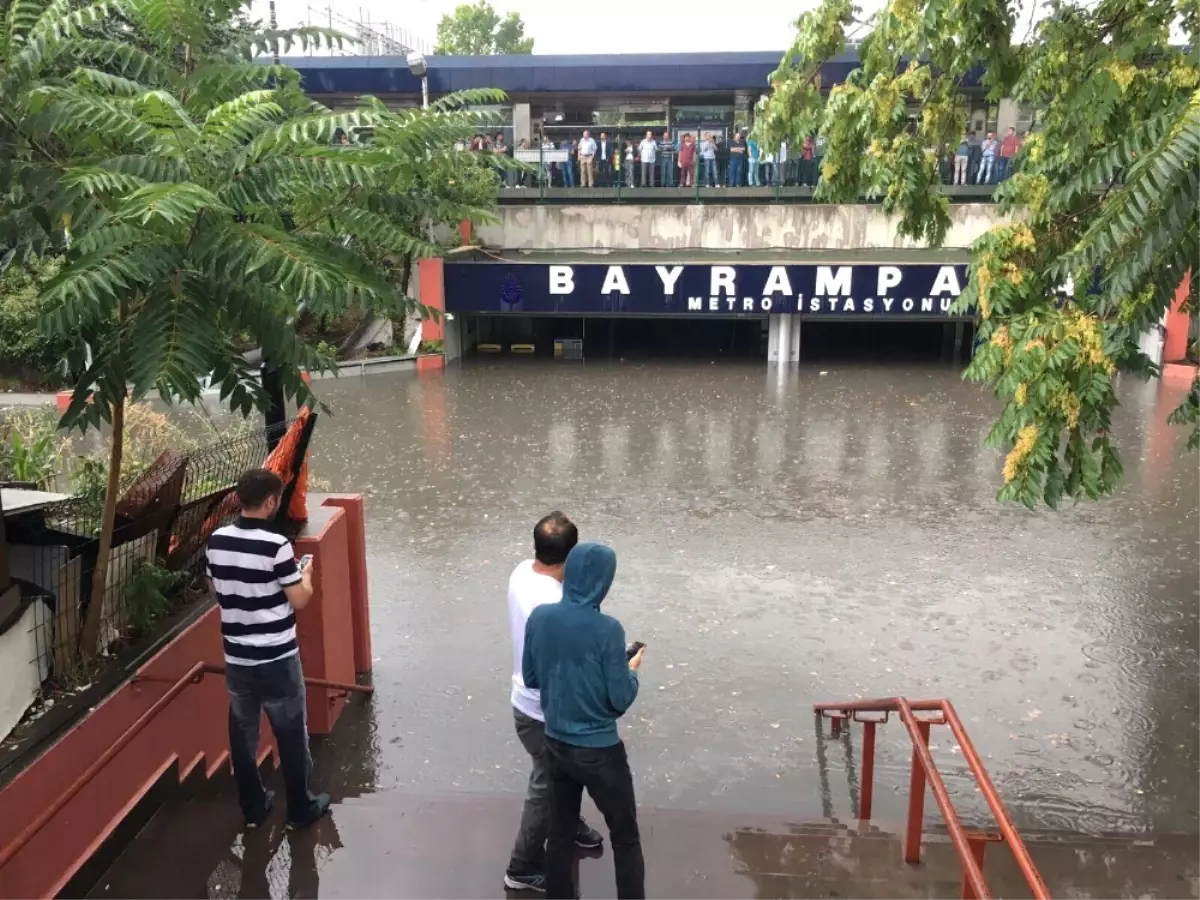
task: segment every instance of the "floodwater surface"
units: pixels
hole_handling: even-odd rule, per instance
[[[341,762],[360,790],[519,792],[529,764],[513,733],[505,588],[511,567],[531,554],[531,526],[546,511],[561,508],[578,523],[582,538],[610,543],[619,555],[618,579],[603,607],[648,646],[638,699],[622,725],[642,804],[661,807],[787,815],[851,815],[857,772],[843,742],[817,741],[811,703],[896,695],[951,698],[1019,826],[1090,831],[1197,832],[1198,459],[1184,451],[1185,433],[1164,424],[1182,391],[1134,381],[1123,384],[1116,428],[1127,476],[1117,498],[1051,513],[997,505],[1001,456],[982,445],[997,408],[990,394],[943,367],[784,368],[708,363],[583,364],[524,360],[476,364],[420,377],[405,373],[321,382],[318,391],[334,410],[316,426],[314,475],[334,490],[365,493],[375,684],[370,734]],[[882,726],[876,777],[876,817],[902,819],[910,749],[901,723]],[[989,824],[960,752],[945,728],[933,727],[933,753],[966,820]]]

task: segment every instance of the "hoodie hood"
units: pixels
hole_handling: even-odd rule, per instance
[[[565,562],[562,603],[575,605],[598,607],[608,593],[614,579],[616,570],[616,554],[610,547],[598,543],[584,542],[576,545],[570,552]]]

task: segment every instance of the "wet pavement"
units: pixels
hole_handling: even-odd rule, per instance
[[[494,896],[528,769],[511,724],[505,583],[512,566],[530,553],[530,528],[542,513],[560,507],[578,522],[583,538],[611,543],[620,556],[617,581],[604,607],[648,646],[641,695],[623,725],[641,803],[659,822],[661,895],[813,896],[841,885],[759,884],[743,873],[802,877],[775,864],[739,865],[730,840],[721,855],[703,848],[727,834],[788,834],[783,822],[851,821],[857,792],[856,741],[817,740],[811,703],[874,696],[944,696],[952,699],[1019,826],[1034,832],[1122,833],[1120,846],[1149,848],[1138,864],[1105,862],[1104,842],[1061,852],[1060,873],[1107,870],[1107,887],[1079,888],[1076,895],[1195,895],[1198,819],[1198,469],[1180,431],[1163,424],[1182,392],[1134,381],[1123,384],[1114,429],[1125,457],[1126,483],[1116,499],[1050,514],[996,505],[1001,457],[982,446],[996,408],[989,395],[945,367],[849,365],[778,370],[758,362],[582,364],[520,360],[479,363],[420,378],[407,374],[349,377],[319,385],[334,411],[316,426],[314,476],[331,489],[366,493],[376,695],[317,752],[318,774],[342,802],[330,822],[346,850],[314,850],[322,896],[383,895],[390,889],[358,880],[374,840],[393,848],[377,879],[403,859],[432,859],[458,873],[442,890],[400,874],[390,895]],[[907,738],[896,720],[881,729],[874,812],[880,822],[902,822],[909,756]],[[933,753],[968,826],[992,826],[948,731],[933,728]],[[454,825],[464,813],[429,814],[419,797],[453,805],[455,796],[476,799],[483,828]],[[611,892],[611,862],[584,862],[584,896]],[[471,836],[467,852],[422,844],[424,833]],[[266,872],[233,866],[246,877],[283,879],[279,838]],[[679,880],[709,856],[709,887]],[[707,837],[686,839],[685,809]],[[235,811],[222,854],[238,846]],[[421,824],[410,834],[399,822],[407,808]]]

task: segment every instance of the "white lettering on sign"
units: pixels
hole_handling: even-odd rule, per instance
[[[710,295],[715,297],[722,293],[726,295],[733,295],[735,291],[736,268],[729,266],[712,266],[710,273]]]
[[[574,291],[573,270],[572,266],[552,265],[549,268],[549,294],[554,295],[569,295]]]
[[[688,297],[688,310],[702,311],[702,297]]]
[[[754,303],[753,298],[744,298],[743,303],[743,311],[754,311]]]
[[[767,297],[779,293],[789,296],[792,292],[790,281],[786,268],[781,266],[773,266],[770,270],[766,283],[763,289],[763,295]]]
[[[889,297],[884,299],[884,304],[885,312],[890,312],[893,304],[895,302],[894,298]]]
[[[931,292],[935,296],[948,293],[956,296],[962,291],[955,266],[941,266],[935,279]]]
[[[629,295],[630,291],[622,266],[609,266],[601,290],[601,294],[606,295],[616,291],[624,295]]]
[[[890,290],[901,282],[902,278],[902,273],[901,269],[895,266],[881,266],[878,271],[876,295],[881,296],[886,296]]]
[[[953,302],[952,298],[946,297],[940,298],[940,308],[941,312],[948,312],[951,307]]]
[[[600,293],[605,295],[610,294],[615,290],[621,294],[629,295],[629,282],[625,280],[625,270],[618,265],[610,265],[604,277],[604,285],[600,289]]]
[[[856,310],[855,301],[853,298],[847,298],[843,304],[842,308],[842,312],[853,312]]]
[[[768,312],[771,310],[773,303],[772,298],[768,297],[764,297],[761,302],[761,308],[763,312]]]
[[[674,293],[674,286],[684,268],[682,265],[676,265],[669,270],[664,266],[655,266],[655,269],[662,283],[664,295],[670,295]]]
[[[715,296],[710,297],[709,304],[709,311],[719,311],[719,298]]]
[[[851,288],[853,269],[848,266],[839,266],[835,275],[831,266],[817,266],[815,291],[816,295],[831,295],[848,296],[851,292]]]
[[[874,298],[865,298],[863,302],[863,311],[867,313],[872,313],[874,310]]]
[[[921,299],[921,312],[933,312],[933,298],[929,297],[925,297]]]
[[[902,308],[906,313],[912,310],[914,306],[914,302],[912,298],[905,298],[902,302]]]

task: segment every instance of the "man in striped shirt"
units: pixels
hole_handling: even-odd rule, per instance
[[[261,713],[264,709],[275,736],[286,793],[288,830],[311,825],[327,812],[331,801],[328,794],[313,795],[307,788],[311,771],[306,718],[306,696],[296,637],[295,611],[306,607],[312,596],[312,565],[300,571],[290,542],[270,527],[280,504],[283,484],[277,474],[261,468],[246,472],[235,487],[242,514],[235,523],[215,530],[207,545],[207,572],[219,601],[227,683],[230,701],[229,730],[232,762],[246,827],[256,828],[265,822],[273,804],[273,792],[264,789],[256,761]]]

